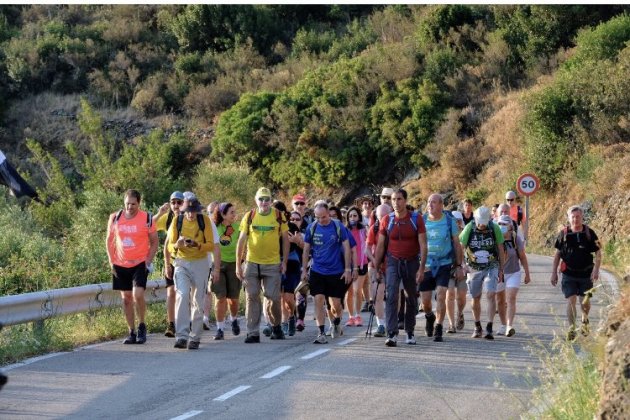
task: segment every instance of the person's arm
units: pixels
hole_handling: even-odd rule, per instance
[[[531,280],[527,257],[525,252],[522,246],[518,248],[518,256],[525,273],[524,283],[529,284]]]
[[[287,269],[289,252],[290,252],[290,244],[288,236],[288,231],[283,231],[281,236],[282,246],[282,250],[281,273],[285,274]]]
[[[108,220],[107,230],[106,243],[105,243],[108,256],[109,267],[113,269],[113,256],[111,251],[115,249],[115,238],[113,234],[111,229],[114,217],[115,216],[111,215]]]
[[[152,265],[152,262],[158,249],[159,240],[158,239],[158,235],[156,230],[151,231],[153,232],[149,232],[149,244],[150,244],[146,262],[146,267],[148,268],[151,263]]]
[[[386,235],[384,234],[379,233],[378,235],[378,239],[376,247],[374,267],[378,269],[383,259],[385,251],[385,247]]]
[[[595,261],[591,276],[592,280],[595,281],[599,280],[600,268],[602,258],[601,249],[598,249],[595,254]]]
[[[304,244],[302,259],[302,269],[301,278],[302,280],[306,280],[308,276],[308,264],[310,256],[310,243],[309,243],[305,241]]]
[[[556,287],[558,280],[558,269],[560,262],[561,257],[560,255],[560,251],[556,250],[554,257],[552,268],[551,279],[551,284]]]
[[[344,272],[342,276],[346,284],[352,283],[352,251],[349,244],[349,240],[345,239],[342,244],[344,251]]]
[[[167,214],[170,209],[170,204],[167,202],[160,206],[157,213],[153,215],[153,218],[154,222],[164,215]]]
[[[452,244],[454,249],[455,259],[454,264],[455,262],[455,275],[457,280],[460,281],[465,277],[465,274],[463,266],[463,252],[462,247],[459,241],[459,238],[457,234],[453,234],[452,239]]]
[[[241,231],[238,240],[236,250],[236,275],[242,282],[243,278],[242,265],[242,260],[243,262],[245,257],[244,252],[246,248],[247,237],[247,233],[245,231]]]
[[[420,265],[418,271],[416,275],[416,283],[419,284],[423,281],[424,277],[424,271],[425,271],[428,252],[428,246],[426,234],[426,231],[418,234],[418,239],[420,247]]]

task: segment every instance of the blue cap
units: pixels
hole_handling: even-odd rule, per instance
[[[184,200],[184,195],[182,192],[178,191],[175,191],[171,194],[170,199],[171,200],[175,199]]]

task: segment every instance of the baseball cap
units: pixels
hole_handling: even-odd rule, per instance
[[[271,197],[271,193],[269,189],[265,187],[262,187],[257,190],[255,197],[257,199],[261,197]]]
[[[180,200],[184,200],[184,195],[182,192],[178,191],[174,191],[171,195],[169,200],[177,199]]]
[[[459,211],[452,211],[451,213],[453,218],[459,220],[463,221],[463,216],[461,212]]]
[[[380,195],[382,196],[386,196],[390,197],[392,196],[394,192],[392,188],[383,188],[383,189]]]
[[[516,197],[516,193],[513,191],[508,191],[505,196],[505,199],[515,199]]]
[[[512,224],[512,220],[509,215],[501,215],[498,220],[498,223],[501,224],[510,225]]]
[[[189,191],[185,191],[183,194],[183,199],[189,201],[196,200],[197,198],[195,194],[193,192]]]
[[[489,222],[491,219],[491,212],[489,208],[484,206],[477,208],[474,212],[474,218],[476,226],[483,225],[487,226]]]
[[[202,212],[204,208],[200,202],[195,198],[188,201],[188,205],[184,208],[183,212]]]
[[[304,194],[298,193],[299,194],[295,194],[292,198],[292,202],[306,202],[306,198]]]

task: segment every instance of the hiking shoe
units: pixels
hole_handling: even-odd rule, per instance
[[[282,324],[281,322],[281,327],[282,331],[285,336],[288,335],[288,328],[289,330],[288,322],[283,322]]]
[[[355,326],[359,327],[363,326],[362,319],[360,315],[359,315],[355,317]]]
[[[147,332],[145,323],[140,323],[138,326],[137,338],[136,343],[139,344],[143,344],[145,343],[147,338],[146,335]]]
[[[407,333],[407,336],[405,340],[405,343],[410,345],[414,345],[416,344],[416,340],[414,334],[412,333]]]
[[[425,328],[425,332],[427,337],[432,337],[433,335],[435,319],[436,319],[435,315],[432,311],[431,313],[425,314],[426,322]]]
[[[342,325],[333,325],[333,327],[331,333],[331,337],[333,338],[337,338],[343,335],[343,330],[341,326]]]
[[[586,336],[588,336],[590,332],[590,324],[588,318],[584,319],[583,320],[580,329],[580,331],[581,335]]]
[[[133,332],[130,332],[128,336],[124,339],[123,344],[134,344],[137,342],[137,338],[136,333],[132,331]]]
[[[366,312],[370,312],[369,306],[369,302],[368,301],[364,301],[361,308],[360,312],[364,313]]]
[[[506,325],[501,325],[498,330],[497,333],[497,335],[506,335],[506,329],[507,329]]]
[[[189,340],[187,348],[190,350],[195,350],[199,349],[199,341],[195,341]]]
[[[263,334],[269,338],[272,332],[272,328],[270,324],[267,324],[263,329]]]
[[[440,324],[436,324],[434,328],[434,340],[432,341],[438,342],[442,342],[443,340],[443,326]]]
[[[454,326],[450,325],[449,326],[448,330],[447,328],[447,333],[452,334],[456,333],[456,328]]]
[[[210,327],[209,318],[204,316],[203,319],[203,330],[207,330],[206,331],[210,330]]]
[[[187,340],[182,338],[178,339],[177,339],[174,345],[174,348],[183,349],[185,349],[187,346]]]
[[[285,335],[281,326],[279,325],[272,327],[272,332],[270,335],[270,339],[274,340],[277,339],[285,339]]]
[[[465,324],[464,317],[463,313],[460,313],[457,320],[456,329],[461,331],[464,328]]]
[[[327,339],[325,334],[321,333],[320,333],[313,342],[315,344],[324,344],[328,343]]]
[[[576,332],[574,328],[570,328],[567,333],[566,339],[568,340],[566,341],[571,341],[575,340],[576,336]]]
[[[224,338],[224,333],[222,329],[218,329],[216,333],[213,338],[215,340],[223,340]]]
[[[486,328],[486,333],[484,337],[486,339],[490,340],[494,340],[493,331],[492,332],[492,327],[489,322]]]
[[[356,326],[355,319],[354,317],[350,317],[346,323],[345,324],[346,327]]]
[[[479,327],[475,327],[475,329],[472,335],[472,338],[481,338],[482,336],[482,330],[481,326],[477,326]]]
[[[238,319],[234,319],[231,324],[232,332],[234,336],[238,336],[240,333],[240,325],[239,327]]]
[[[385,344],[386,346],[391,347],[396,347],[397,345],[397,337],[394,335],[392,334],[386,339]]]
[[[301,332],[302,331],[305,329],[304,321],[302,319],[298,319],[296,323],[296,330]]]
[[[375,338],[376,337],[385,337],[386,335],[386,333],[384,325],[378,325],[378,326],[375,333],[373,334]]]
[[[260,336],[258,335],[252,335],[248,334],[244,341],[246,343],[260,343]]]
[[[175,338],[175,326],[174,322],[170,322],[167,327],[165,331],[164,336],[173,338],[174,336]]]
[[[508,337],[512,337],[515,333],[515,329],[513,327],[509,326],[506,329],[505,335]]]
[[[296,331],[296,320],[294,316],[293,316],[289,318],[288,327],[288,335],[290,336],[294,336]]]

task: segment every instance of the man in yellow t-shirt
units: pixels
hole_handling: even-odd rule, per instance
[[[269,315],[272,330],[271,339],[285,339],[280,325],[281,321],[281,295],[280,291],[281,277],[286,271],[289,251],[288,226],[285,216],[271,207],[271,193],[269,189],[263,187],[258,190],[255,197],[257,208],[245,214],[240,225],[240,233],[236,253],[237,258],[236,273],[245,286],[246,295],[247,343],[260,343],[260,337],[259,327],[262,310],[260,295],[261,288],[266,299],[266,311]],[[244,259],[246,263],[244,271],[240,263]],[[247,249],[247,256],[243,258],[244,249]],[[279,249],[282,245],[282,255]]]
[[[176,338],[175,348],[198,349],[202,330],[203,308],[209,274],[209,267],[207,257],[207,252],[213,252],[216,264],[220,265],[220,256],[218,247],[214,247],[214,238],[210,220],[203,212],[203,206],[195,199],[189,201],[181,214],[170,225],[167,238],[168,250],[165,254],[165,260],[168,258],[175,261],[165,261],[166,266],[171,262],[175,268],[173,276],[176,290],[175,312]],[[219,271],[215,270],[211,281],[216,282],[219,278]]]

